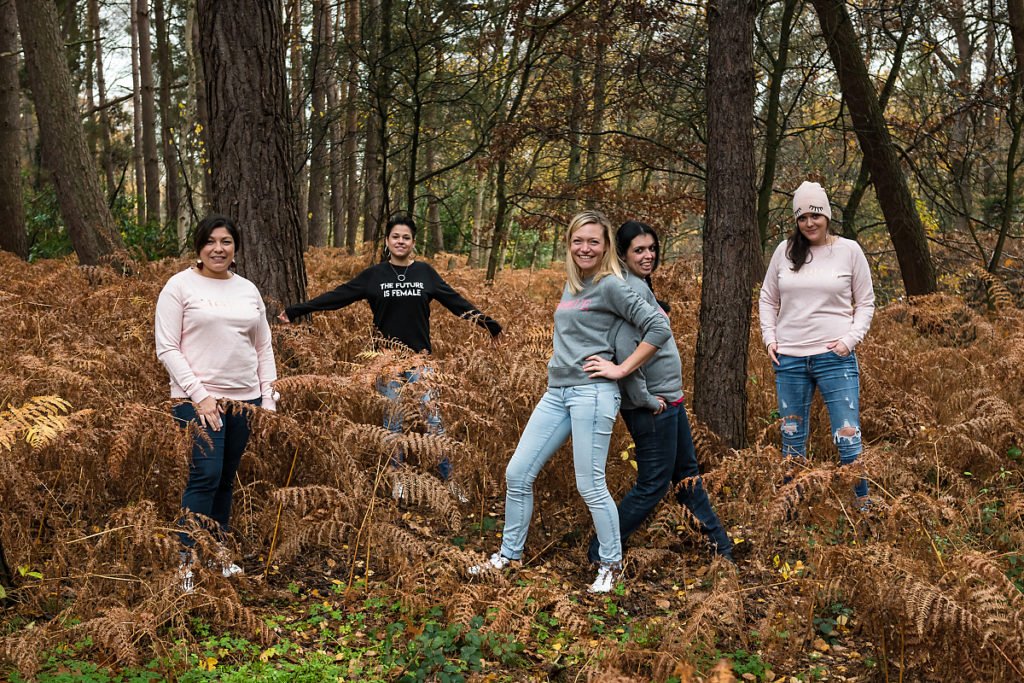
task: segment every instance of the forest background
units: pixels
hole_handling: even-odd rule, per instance
[[[261,609],[300,570],[283,562],[284,578],[249,587],[258,597],[212,583],[205,602],[174,599],[167,587],[145,598],[139,584],[163,577],[183,446],[157,413],[163,382],[151,356],[151,304],[197,220],[212,210],[236,216],[247,234],[241,272],[259,285],[272,309],[325,289],[371,262],[387,216],[409,210],[422,225],[419,248],[481,307],[503,313],[517,352],[499,351],[504,377],[466,385],[475,365],[463,335],[440,324],[439,383],[465,437],[440,443],[407,434],[426,461],[447,449],[462,452],[478,511],[465,520],[440,497],[429,476],[402,471],[423,488],[408,504],[434,511],[424,517],[373,500],[387,474],[374,456],[395,446],[374,429],[364,379],[402,361],[361,354],[367,327],[358,312],[276,336],[294,414],[266,426],[253,448],[264,468],[242,473],[254,497],[240,548],[267,559],[282,523],[294,525],[290,560],[315,547],[347,571],[341,604],[365,599],[398,599],[408,629],[441,628],[462,648],[472,634],[517,632],[533,667],[665,678],[707,675],[716,655],[768,661],[806,677],[814,668],[807,646],[842,629],[875,653],[857,676],[937,675],[955,658],[921,643],[980,644],[979,671],[1019,673],[1012,654],[1021,650],[1021,478],[1016,377],[1021,223],[1020,185],[1024,11],[1021,1],[877,3],[591,1],[229,0],[0,0],[0,247],[20,258],[6,258],[3,446],[12,450],[3,491],[4,594],[22,599],[7,625],[3,653],[25,673],[38,672],[47,648],[62,644],[106,664],[140,665],[150,653],[163,673],[201,651],[196,620],[274,640]],[[474,526],[483,545],[504,462],[519,430],[483,420],[504,394],[517,420],[539,391],[524,374],[545,357],[549,315],[568,217],[586,205],[659,227],[669,270],[658,280],[683,306],[677,326],[710,484],[725,499],[755,490],[745,504],[723,503],[736,532],[759,537],[742,572],[701,575],[710,599],[672,596],[691,587],[677,574],[637,589],[645,637],[589,647],[584,634],[596,635],[593,604],[558,601],[540,578],[512,601],[500,591],[443,607],[441,620],[402,583],[465,551],[434,536]],[[896,330],[862,351],[877,420],[864,428],[875,450],[900,456],[871,474],[887,493],[873,525],[845,514],[842,477],[828,466],[827,433],[816,466],[784,486],[772,433],[771,379],[751,330],[750,299],[771,250],[791,227],[788,192],[806,178],[822,182],[833,200],[836,231],[859,242],[869,257],[880,303],[891,303],[875,328]],[[304,412],[352,440],[344,453],[313,442],[289,421]],[[315,466],[292,485],[287,462],[299,451],[314,453],[322,474],[348,462],[352,482],[319,480]],[[924,548],[893,547],[904,531],[895,520],[913,502]],[[860,597],[849,584],[878,578],[901,575],[896,595]],[[804,525],[798,539],[770,537],[762,519],[790,519],[794,512]],[[538,636],[538,621],[577,647],[570,664]],[[655,529],[651,554],[637,553],[637,576],[667,560]],[[141,481],[159,481],[160,495],[120,480],[129,451]],[[406,558],[378,559],[383,582],[371,588],[370,548]],[[801,629],[771,622],[774,609],[805,615]],[[126,414],[148,426],[129,444],[120,434]],[[581,511],[571,507],[547,512],[571,527]],[[484,639],[479,652],[500,661],[503,644]],[[731,479],[752,456],[759,464],[742,484]],[[662,523],[664,548],[687,525]],[[377,664],[383,678],[407,675],[405,669]],[[179,465],[158,474],[160,458]]]

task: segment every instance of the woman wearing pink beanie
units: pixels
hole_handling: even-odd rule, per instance
[[[794,231],[773,253],[760,293],[759,306],[762,336],[775,372],[783,451],[786,456],[804,458],[809,431],[808,422],[814,390],[819,389],[828,410],[833,438],[838,447],[841,465],[853,464],[862,451],[859,411],[859,367],[854,349],[868,331],[875,308],[869,265],[858,243],[830,233],[831,207],[826,193],[818,183],[804,181],[793,194]],[[867,505],[868,484],[863,478],[854,489],[861,507]]]

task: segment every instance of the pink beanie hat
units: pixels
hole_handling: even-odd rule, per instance
[[[795,219],[806,213],[816,213],[826,216],[830,221],[832,217],[830,202],[827,195],[819,183],[804,181],[793,194],[793,211]]]

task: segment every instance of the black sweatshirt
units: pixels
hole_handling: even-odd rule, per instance
[[[384,337],[399,341],[415,351],[431,351],[429,321],[431,300],[436,299],[454,314],[467,319],[474,318],[477,324],[487,329],[492,336],[497,336],[502,328],[498,322],[484,315],[448,285],[430,265],[416,260],[408,266],[394,266],[386,261],[365,269],[350,281],[309,301],[286,308],[286,314],[291,321],[315,311],[336,310],[365,299],[373,312],[374,324]]]

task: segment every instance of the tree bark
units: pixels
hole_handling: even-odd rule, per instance
[[[146,223],[160,224],[160,179],[159,160],[156,135],[155,83],[153,73],[149,12],[149,0],[136,0],[139,61],[139,78],[141,89],[142,134],[146,196]]]
[[[311,154],[310,158],[308,211],[309,219],[309,245],[320,247],[326,244],[328,216],[327,209],[328,142],[327,138],[328,124],[326,81],[329,47],[327,43],[329,16],[327,0],[313,0],[313,23],[311,61],[311,105],[310,120]]]
[[[899,156],[890,136],[877,94],[871,82],[852,22],[842,0],[811,0],[819,18],[844,99],[847,103],[864,158],[874,184],[876,197],[884,216],[900,267],[905,289],[908,295],[926,294],[936,290],[936,276],[930,257],[926,235],[900,164]]]
[[[299,207],[299,216],[304,245],[308,243],[309,217],[309,182],[307,160],[307,151],[308,147],[306,143],[307,128],[305,98],[305,79],[303,75],[302,25],[302,0],[288,0],[289,38],[289,60],[292,124],[295,155],[295,168]]]
[[[146,189],[145,160],[143,140],[142,90],[140,72],[138,25],[138,4],[140,0],[130,0],[130,26],[131,48],[132,82],[133,87],[132,104],[133,137],[132,156],[135,181],[136,216],[137,223],[142,226],[146,221]]]
[[[376,242],[385,220],[386,204],[386,183],[387,169],[385,164],[390,82],[386,69],[385,56],[390,48],[390,0],[368,0],[367,30],[370,36],[367,42],[367,63],[371,108],[367,118],[367,130],[364,154],[365,201],[364,208],[364,240]]]
[[[99,110],[99,129],[101,149],[101,162],[108,192],[113,192],[115,184],[113,161],[111,147],[109,115],[106,107],[107,101],[103,61],[102,39],[98,0],[88,0],[88,18],[94,52],[96,84]]]
[[[746,386],[754,257],[760,252],[756,224],[754,148],[754,82],[753,53],[754,3],[747,0],[724,0],[708,8],[709,45],[707,75],[707,154],[706,217],[703,244],[703,278],[695,366],[694,410],[697,416],[734,449],[746,444]]]
[[[344,149],[346,173],[346,245],[350,254],[354,254],[358,237],[360,183],[358,173],[357,143],[358,131],[359,64],[356,55],[356,50],[361,41],[360,20],[360,0],[346,0],[346,40],[348,57],[345,130],[345,142]]]
[[[18,40],[17,35],[17,17],[13,0],[0,0],[0,218],[0,249],[13,253],[24,259],[28,257],[28,246],[22,193],[19,132],[20,128],[20,92],[17,69]]]
[[[293,170],[294,163],[284,53],[286,44],[282,25],[280,0],[198,0],[197,12],[200,53],[205,70],[205,88],[210,114],[208,137],[214,210],[236,218],[243,234],[238,271],[256,284],[263,296],[278,303],[291,303],[306,299],[306,277],[302,256],[301,233]],[[277,306],[270,305],[267,313],[275,315]]]
[[[158,71],[160,75],[159,96],[159,105],[161,125],[161,145],[165,174],[165,196],[166,220],[175,224],[179,236],[183,234],[184,221],[180,211],[180,204],[178,178],[179,173],[177,156],[174,148],[173,141],[179,118],[177,109],[171,97],[171,87],[173,67],[166,25],[165,0],[154,0],[154,18],[156,25]]]
[[[1007,0],[1007,4],[1011,37],[1014,49],[1015,65],[1010,87],[1010,100],[1007,118],[1011,131],[1011,140],[1007,154],[1002,211],[999,235],[987,268],[991,272],[995,272],[999,266],[1006,240],[1013,222],[1017,200],[1016,175],[1018,168],[1017,154],[1020,147],[1024,117],[1020,110],[1020,100],[1024,90],[1024,0]]]
[[[98,180],[98,170],[87,146],[80,114],[76,106],[68,67],[58,26],[56,8],[52,0],[16,0],[16,5],[27,69],[42,141],[44,162],[51,171],[62,215],[73,246],[82,264],[97,264],[100,258],[122,248],[123,244],[110,211],[103,199]]]

